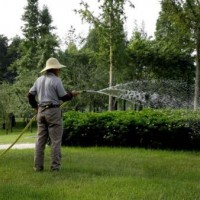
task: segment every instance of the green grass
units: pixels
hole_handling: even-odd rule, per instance
[[[200,199],[200,152],[178,152],[123,148],[83,148],[63,147],[62,168],[61,172],[50,172],[49,168],[50,162],[50,150],[47,146],[45,161],[45,171],[41,173],[33,172],[33,149],[25,150],[10,150],[0,161],[0,199],[17,200],[17,199],[30,200],[30,199],[39,200],[45,199],[52,200],[56,199],[63,200],[147,200],[195,200]]]
[[[0,144],[9,144],[15,141],[15,140],[20,134],[23,129],[23,128],[19,129],[14,129],[12,133],[10,131],[7,135],[5,131],[6,130],[0,130]],[[32,131],[32,132],[29,130],[24,133],[17,143],[34,143],[36,141],[37,131],[35,127]]]
[[[20,143],[35,143],[36,139],[36,133],[27,133],[25,134],[21,137],[17,143],[17,144]],[[10,135],[6,136],[7,135],[0,136],[0,144],[10,144],[15,141],[15,139],[19,136],[16,134],[12,134],[14,135]]]
[[[18,118],[16,119],[17,123],[16,126],[12,128],[12,132],[9,130],[7,134],[6,130],[1,128],[0,131],[0,144],[9,144],[14,142],[15,140],[21,133],[25,127],[25,125],[23,121],[23,118]],[[37,127],[36,126],[36,121],[33,121],[32,126],[32,131],[30,127],[28,128],[19,140],[18,143],[34,143],[36,140]]]

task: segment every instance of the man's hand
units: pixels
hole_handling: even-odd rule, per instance
[[[36,108],[34,108],[34,109],[37,115],[38,111],[38,107]]]
[[[73,97],[77,96],[78,95],[82,93],[79,91],[72,91],[71,93]]]

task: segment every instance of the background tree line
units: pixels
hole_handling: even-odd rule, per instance
[[[133,30],[132,36],[129,40],[124,29],[124,24],[127,17],[123,7],[127,4],[132,7],[134,13],[134,0],[133,4],[125,0],[98,0],[100,12],[98,17],[93,16],[92,12],[86,3],[82,2],[80,6],[76,11],[84,21],[93,25],[86,39],[76,35],[76,30],[72,27],[67,34],[66,40],[62,42],[54,32],[55,28],[52,25],[53,19],[46,5],[40,10],[38,7],[38,0],[27,0],[27,5],[24,10],[22,18],[24,23],[22,28],[23,38],[17,36],[13,38],[9,39],[4,35],[0,35],[0,70],[1,94],[0,100],[1,108],[1,117],[5,122],[7,114],[13,112],[17,115],[28,116],[33,112],[27,102],[27,95],[28,91],[49,57],[54,56],[58,58],[60,62],[65,64],[68,67],[62,71],[61,77],[67,90],[98,90],[112,86],[118,83],[124,83],[135,80],[170,79],[170,80],[183,81],[194,88],[194,108],[197,109],[199,104],[199,66],[200,38],[199,11],[200,5],[199,1],[193,0],[161,0],[161,11],[156,26],[155,37],[153,38],[148,36],[143,28],[139,28],[133,23]],[[95,111],[121,109],[125,109],[127,105],[124,101],[110,97],[105,96],[97,94],[91,94],[87,93],[82,95],[77,99],[69,103],[66,109]],[[62,43],[66,44],[63,50]]]

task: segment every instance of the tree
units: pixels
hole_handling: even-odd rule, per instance
[[[64,85],[66,89],[71,90],[97,90],[102,89],[105,83],[104,69],[97,68],[97,63],[95,53],[92,48],[96,46],[93,42],[96,38],[92,28],[88,36],[85,41],[84,39],[75,33],[75,30],[72,26],[66,35],[65,39],[66,49],[58,51],[58,58],[61,63],[65,63],[67,67],[62,70],[61,76]],[[105,98],[99,98],[99,96],[94,93],[86,93],[82,95],[77,99],[67,104],[68,108],[73,109],[83,110],[98,111],[105,107]],[[84,40],[84,46],[82,45]],[[92,38],[90,37],[92,34]],[[91,46],[92,43],[92,47]]]
[[[3,81],[11,83],[13,82],[16,75],[16,72],[15,72],[10,69],[10,65],[17,59],[19,45],[19,41],[16,37],[11,40],[11,44],[10,42],[6,36],[0,35],[0,82],[4,82]]]
[[[179,36],[180,41],[182,40],[182,43],[187,45],[189,47],[189,51],[191,49],[195,52],[196,62],[195,83],[194,106],[194,110],[197,110],[199,102],[200,84],[200,24],[199,19],[200,15],[199,10],[200,6],[200,2],[195,0],[162,0],[161,4],[168,14],[168,21],[169,27],[173,28],[178,30],[180,35],[185,37],[182,38],[188,37],[186,38],[188,39],[183,41]],[[189,39],[190,44],[186,43]]]
[[[170,9],[169,3],[166,1],[162,1],[161,6],[161,10],[160,15],[157,21],[155,35],[157,44],[161,47],[162,51],[161,50],[162,55],[166,54],[166,61],[172,61],[170,66],[177,69],[175,75],[178,78],[182,77],[183,80],[187,80],[191,83],[193,83],[193,78],[195,74],[194,69],[194,58],[192,54],[194,50],[194,42],[192,38],[192,33],[188,27],[186,22],[185,24],[183,16],[183,21],[179,19],[182,17],[176,14],[182,9],[177,5],[176,9]],[[181,13],[178,14],[182,15]]]
[[[153,72],[152,68],[153,64],[152,64],[155,57],[153,51],[153,41],[148,38],[146,33],[145,33],[143,29],[140,30],[136,27],[128,44],[128,48],[127,49],[129,57],[129,66],[126,71],[126,75],[129,80],[140,79],[150,79],[154,77],[155,75]]]
[[[98,29],[96,28],[92,28],[94,29],[90,29],[89,33],[86,39],[86,42],[82,49],[80,51],[87,55],[88,59],[88,64],[86,65],[89,65],[88,77],[90,77],[90,82],[89,80],[90,85],[88,85],[90,89],[91,88],[97,90],[99,90],[105,87],[106,86],[108,86],[104,84],[107,83],[108,75],[107,71],[107,67],[108,66],[104,67],[107,63],[107,58],[106,60],[105,52],[101,50],[102,46],[101,42],[102,42],[101,38],[101,34],[100,34]]]
[[[12,83],[14,83],[15,79],[17,75],[18,67],[17,69],[16,61],[22,57],[22,52],[21,45],[23,41],[19,36],[15,36],[15,37],[11,39],[11,42],[9,46],[8,47],[7,58],[9,63],[9,67],[8,68],[9,72],[8,77],[9,75],[9,79],[8,81]]]
[[[23,29],[22,27],[23,34],[25,38],[22,45],[23,56],[19,61],[19,74],[22,73],[26,73],[28,69],[29,71],[35,69],[38,63],[38,57],[37,53],[38,41],[40,35],[39,32],[39,14],[40,16],[38,5],[38,0],[27,0],[28,3],[26,7],[25,6],[25,11],[22,17],[24,24]]]
[[[1,83],[4,79],[5,80],[7,72],[7,70],[9,63],[7,58],[8,44],[8,38],[2,35],[0,35],[0,81]]]
[[[185,81],[191,84],[193,81],[194,72],[193,71],[194,65],[192,56],[179,47],[179,48],[175,45],[169,44],[163,40],[162,41],[158,40],[152,40],[149,38],[141,36],[143,35],[139,32],[135,32],[132,39],[130,41],[128,46],[128,50],[131,61],[130,64],[130,69],[132,69],[132,73],[128,72],[137,79],[167,79],[180,80]]]
[[[53,33],[53,30],[55,30],[55,27],[52,26],[52,18],[47,7],[48,6],[43,6],[43,8],[39,16],[39,32],[38,45],[37,54],[40,55],[39,58],[38,66],[36,66],[40,69],[43,68],[47,59],[52,56],[55,56],[56,48],[60,47],[59,46],[58,40],[57,36]]]
[[[54,56],[55,54],[56,49],[58,46],[58,40],[56,35],[51,32],[56,28],[52,26],[52,18],[46,5],[42,7],[44,8],[40,11],[38,7],[38,0],[28,0],[28,4],[25,8],[25,12],[22,18],[24,22],[24,26],[22,30],[25,37],[25,39],[22,46],[23,53],[23,57],[19,60],[20,69],[23,68],[22,71],[26,69],[31,70],[40,70],[43,68],[46,61],[50,56]]]
[[[3,82],[0,86],[0,104],[1,108],[0,113],[0,118],[2,119],[3,125],[6,131],[7,134],[10,129],[12,132],[12,119],[13,113],[19,113],[18,107],[16,106],[17,104],[18,98],[16,98],[16,95],[13,89],[13,85]]]
[[[42,11],[39,10],[38,5],[38,0],[27,0],[28,4],[25,8],[24,14],[22,18],[24,22],[24,25],[22,30],[25,38],[23,40],[20,46],[21,48],[21,57],[15,61],[16,62],[12,64],[17,68],[17,75],[15,83],[15,89],[21,102],[27,102],[26,94],[27,94],[29,89],[32,85],[35,80],[38,76],[40,71],[44,66],[46,61],[50,56],[54,56],[56,49],[58,45],[57,37],[52,32],[55,28],[51,25],[52,19],[46,6],[43,7]],[[25,115],[27,111],[26,105],[24,103],[20,105],[24,108],[21,108],[24,112]]]
[[[98,35],[100,40],[100,47],[99,54],[101,54],[102,58],[101,66],[109,66],[109,87],[113,87],[112,86],[114,82],[113,75],[113,71],[121,67],[122,62],[125,50],[126,43],[124,30],[123,29],[123,24],[125,19],[124,6],[127,0],[104,0],[102,4],[98,7],[102,10],[102,14],[98,18],[93,15],[91,11],[87,8],[89,7],[87,3],[81,2],[85,9],[81,9],[77,12],[88,22],[93,24],[98,31]],[[113,97],[109,95],[109,110],[113,110],[114,106]]]

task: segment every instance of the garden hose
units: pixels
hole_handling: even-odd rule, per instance
[[[36,118],[36,114],[29,122],[21,132],[14,142],[5,150],[1,153],[3,154],[0,154],[0,160],[3,156],[4,155],[8,152],[9,148],[10,149],[14,146],[24,133],[29,127],[35,119]]]
[[[4,155],[15,145],[25,132],[30,126],[35,119],[36,119],[36,115],[34,116],[33,116],[31,120],[29,122],[24,128],[14,142],[6,149],[0,154],[0,160],[3,156]],[[85,93],[90,91],[87,90],[86,90],[79,91],[80,94]],[[61,108],[62,108],[68,103],[66,102],[65,102],[61,104],[60,107]]]

